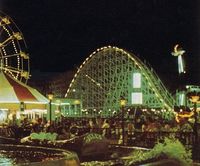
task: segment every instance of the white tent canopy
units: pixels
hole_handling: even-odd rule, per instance
[[[28,86],[17,80],[16,80],[8,75],[3,73],[4,72],[0,72],[0,103],[19,103],[21,102],[33,104],[46,104],[49,102],[48,99],[41,94],[35,89]]]

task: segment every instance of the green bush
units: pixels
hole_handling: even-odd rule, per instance
[[[154,147],[154,148],[147,152],[144,152],[140,151],[131,155],[126,165],[133,165],[137,163],[143,163],[146,161],[154,161],[162,159],[173,159],[177,161],[183,166],[187,166],[192,164],[192,158],[191,160],[192,155],[190,150],[186,150],[186,149],[179,140],[178,140],[174,138],[165,138],[163,143],[158,142]]]

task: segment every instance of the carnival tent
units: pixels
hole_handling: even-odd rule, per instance
[[[13,109],[19,109],[22,102],[24,105],[25,109],[46,109],[47,103],[49,102],[48,99],[41,94],[35,89],[30,87],[6,74],[0,71],[0,108]]]

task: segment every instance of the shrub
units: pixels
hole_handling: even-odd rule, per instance
[[[147,152],[144,152],[140,151],[131,155],[129,160],[127,161],[127,165],[132,165],[146,161],[152,161],[152,159],[156,160],[163,159],[174,159],[180,163],[180,165],[184,166],[187,165],[191,165],[192,163],[192,158],[191,160],[192,155],[191,151],[186,149],[178,139],[172,138],[165,138],[163,143],[158,142],[154,147],[154,148]]]

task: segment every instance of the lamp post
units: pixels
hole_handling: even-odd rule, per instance
[[[193,129],[195,140],[193,147],[194,147],[193,149],[195,152],[193,152],[193,156],[197,153],[198,156],[198,151],[196,151],[198,148],[198,121],[197,106],[197,102],[199,102],[200,98],[200,93],[195,91],[192,92],[189,92],[187,95],[189,99],[194,105],[194,124]]]
[[[125,142],[125,130],[124,117],[124,108],[126,104],[126,101],[124,97],[121,97],[120,99],[120,103],[122,114],[121,119],[122,117],[121,121],[122,119],[122,143],[124,146]]]
[[[52,121],[52,106],[53,94],[51,92],[49,95],[48,93],[49,105],[49,115],[50,125]]]

